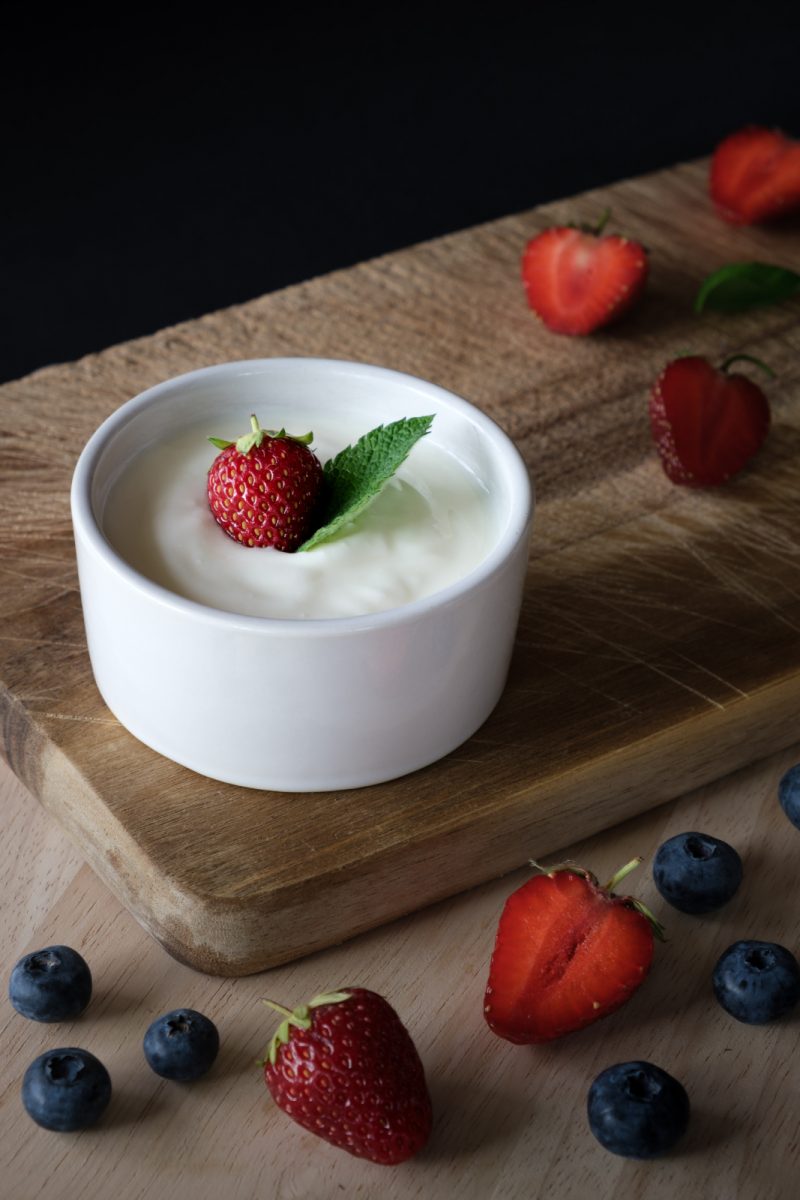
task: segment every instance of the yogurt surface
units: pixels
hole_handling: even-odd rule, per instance
[[[207,441],[208,434],[228,436],[225,430],[205,428],[189,428],[157,445],[144,448],[127,466],[109,491],[101,520],[106,538],[127,563],[149,579],[182,596],[214,608],[243,615],[279,618],[322,618],[355,616],[394,608],[435,593],[469,573],[487,555],[497,534],[491,499],[483,483],[455,457],[426,437],[415,445],[406,461],[369,508],[331,540],[307,552],[286,553],[269,548],[247,548],[227,537],[211,515],[206,496],[207,472],[217,452]],[[362,424],[355,428],[349,419],[333,428],[315,424],[313,448],[323,463],[367,432]]]

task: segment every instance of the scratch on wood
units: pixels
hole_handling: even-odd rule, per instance
[[[77,591],[77,584],[70,584],[65,579],[61,579],[55,576],[47,579],[21,571],[13,569],[7,566],[0,566],[0,574],[5,575],[41,586],[54,585],[64,586],[70,591]],[[71,570],[68,574],[75,574]]]
[[[34,715],[38,718],[44,718],[57,720],[104,724],[119,727],[119,723],[116,719],[100,718],[51,712],[36,712]]]
[[[715,673],[711,669],[696,661],[684,654],[679,652],[679,656],[692,666],[720,682],[724,686],[735,692],[740,696],[745,699],[749,698],[749,693]]]
[[[700,555],[697,549],[688,542],[676,536],[676,543],[706,570],[710,572],[719,582],[728,587],[732,592],[743,595],[763,608],[778,620],[798,634],[800,629],[775,607],[753,589],[745,584],[741,569],[726,568],[720,563],[711,563],[708,558]],[[737,549],[745,552],[746,548],[744,535],[737,542]]]
[[[605,699],[630,712],[640,713],[641,709],[607,692],[583,679],[577,680],[568,672],[559,668],[550,662],[548,665],[548,669],[568,680],[573,686],[582,688]]]
[[[16,637],[11,635],[0,634],[0,641],[6,641],[20,644],[34,646],[48,646],[65,647],[74,649],[85,650],[86,646],[85,642],[69,642],[62,639],[40,639],[21,637]]]
[[[669,672],[653,663],[649,662],[640,655],[600,633],[585,626],[574,618],[564,615],[565,620],[582,631],[617,650],[625,660],[635,662],[671,682],[677,686],[697,696],[720,711],[724,711],[724,705],[683,681],[672,676]]]

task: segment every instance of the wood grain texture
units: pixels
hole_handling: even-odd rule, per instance
[[[385,257],[2,387],[0,498],[9,526],[0,573],[0,670],[4,752],[17,774],[66,827],[92,866],[171,953],[204,970],[229,975],[256,971],[334,942],[520,865],[533,842],[546,853],[796,740],[800,707],[800,388],[800,307],[795,303],[735,317],[693,317],[690,304],[700,278],[726,260],[760,258],[800,268],[800,231],[796,225],[766,230],[731,229],[713,215],[706,197],[705,166],[696,163],[616,185]],[[279,354],[312,354],[371,361],[426,377],[477,402],[513,436],[534,472],[538,496],[536,527],[516,653],[506,693],[494,715],[468,743],[439,764],[390,785],[305,798],[242,790],[202,779],[139,745],[107,712],[94,686],[85,649],[68,512],[68,479],[79,450],[96,425],[124,400],[158,380],[211,362]],[[675,488],[664,477],[650,444],[646,402],[649,386],[669,356],[691,350],[718,359],[736,349],[771,363],[774,428],[754,467],[726,488],[701,493]],[[526,307],[518,279],[519,251],[527,238],[553,220],[589,219],[609,204],[619,226],[651,249],[652,279],[643,305],[618,327],[591,339],[561,338],[539,327]]]
[[[621,1011],[585,1031],[548,1046],[518,1047],[494,1038],[482,1019],[483,995],[497,920],[506,896],[529,876],[526,869],[262,976],[226,980],[200,975],[167,957],[105,888],[63,836],[0,763],[0,800],[6,820],[0,851],[1,954],[6,976],[19,955],[58,941],[83,952],[94,973],[95,994],[85,1014],[73,1023],[48,1026],[24,1020],[0,997],[0,1175],[6,1200],[109,1200],[220,1200],[334,1200],[555,1200],[670,1200],[679,1195],[706,1200],[795,1200],[800,1159],[796,1122],[800,1091],[794,1060],[800,1048],[799,1017],[751,1028],[729,1019],[713,998],[709,977],[718,955],[740,936],[777,940],[800,954],[796,882],[800,868],[800,834],[787,823],[776,802],[777,781],[800,756],[799,746],[566,850],[605,878],[637,852],[648,856],[630,886],[667,924],[668,942],[657,946],[654,967],[644,986]],[[434,1104],[434,1129],[429,1145],[415,1160],[394,1169],[354,1160],[293,1125],[272,1105],[255,1063],[274,1028],[259,999],[297,1002],[327,988],[359,984],[386,994],[408,1026],[422,1055]],[[590,1082],[606,1065],[635,1058],[651,1060],[680,1078],[690,1095],[693,1114],[686,1137],[667,1158],[647,1163],[622,1160],[603,1151],[588,1132],[583,1107]],[[23,1110],[18,1095],[23,1072],[38,1053],[64,1045],[81,1045],[101,1058],[113,1078],[112,1105],[98,1126],[78,1134],[56,1135],[35,1127]],[[730,840],[743,856],[745,878],[737,897],[716,913],[698,919],[668,909],[653,887],[648,863],[661,840],[693,828]],[[140,1049],[145,1029],[156,1016],[184,1004],[205,1012],[219,1025],[221,1054],[210,1074],[193,1085],[172,1084],[149,1072]]]

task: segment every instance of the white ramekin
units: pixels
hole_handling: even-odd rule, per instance
[[[71,498],[81,592],[90,658],[97,685],[109,708],[132,734],[162,755],[211,778],[244,786],[285,791],[338,790],[396,778],[441,758],[468,738],[492,712],[504,686],[518,618],[527,560],[533,500],[527,469],[512,442],[487,416],[459,397],[420,379],[380,367],[335,360],[277,358],[227,363],[194,371],[152,387],[120,407],[91,437],[75,468]],[[487,558],[456,583],[428,597],[388,611],[351,618],[291,620],[238,616],[183,599],[144,577],[120,558],[103,533],[102,516],[109,489],[133,454],[191,422],[208,421],[211,432],[236,426],[234,420],[273,403],[308,405],[317,398],[329,409],[364,410],[364,430],[397,418],[436,413],[430,438],[447,446],[458,440],[460,458],[487,484],[499,532]]]

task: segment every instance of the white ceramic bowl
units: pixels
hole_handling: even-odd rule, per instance
[[[121,406],[92,436],[76,465],[72,489],[72,511],[88,648],[97,685],[110,709],[132,734],[161,754],[204,775],[243,786],[286,791],[332,790],[362,786],[395,778],[437,760],[466,740],[487,718],[502,693],[512,649],[526,567],[533,502],[527,469],[512,442],[488,417],[462,399],[428,382],[383,368],[335,360],[279,358],[228,363],[197,370],[155,386]],[[390,610],[357,617],[288,620],[234,615],[187,600],[152,582],[123,561],[102,532],[102,516],[110,488],[136,452],[185,426],[202,420],[213,433],[278,399],[283,407],[307,406],[323,395],[327,407],[364,408],[364,430],[397,418],[436,413],[430,438],[448,446],[457,440],[460,458],[488,487],[498,533],[487,558],[457,582],[427,597]]]

